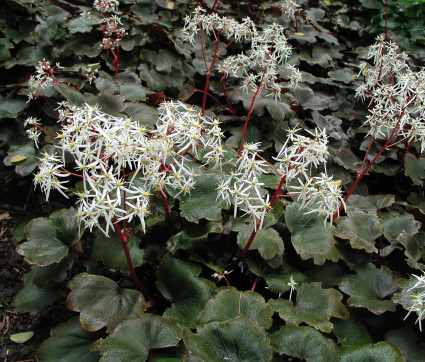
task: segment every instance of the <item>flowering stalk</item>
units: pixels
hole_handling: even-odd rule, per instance
[[[409,148],[413,141],[421,141],[421,152],[425,151],[425,89],[423,85],[425,78],[425,67],[416,72],[410,70],[407,54],[400,52],[398,46],[390,41],[386,41],[383,36],[379,36],[376,43],[370,47],[368,58],[373,58],[374,66],[370,66],[364,62],[360,64],[360,74],[365,77],[365,82],[356,89],[356,96],[362,98],[371,97],[370,108],[364,125],[369,127],[371,139],[360,169],[356,179],[344,199],[345,203],[359,182],[385,150],[406,139]],[[373,141],[377,135],[384,136],[386,140],[383,146],[365,168],[365,166]],[[390,144],[393,138],[402,135],[401,141]],[[334,214],[334,221],[339,213]],[[404,161],[407,150],[403,157]]]
[[[143,285],[140,280],[137,276],[134,269],[130,254],[127,243],[127,236],[125,230],[124,231],[120,229],[118,222],[116,217],[114,217],[114,224],[116,232],[120,239],[126,258],[127,264],[129,268],[130,272],[132,278],[135,283],[145,295],[151,295],[151,294]]]

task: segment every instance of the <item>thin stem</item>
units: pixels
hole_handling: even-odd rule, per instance
[[[358,183],[368,171],[376,161],[383,152],[387,149],[389,144],[391,140],[395,134],[398,128],[398,126],[404,114],[406,107],[405,107],[400,114],[398,119],[391,133],[385,143],[380,150],[370,162],[367,167],[364,168],[358,175],[352,186],[351,186],[344,199],[344,204],[342,204],[338,210],[333,216],[332,222],[334,222],[342,210],[344,206],[348,199],[351,195]],[[411,102],[409,100],[407,103]]]
[[[165,186],[161,192],[161,194],[163,201],[164,208],[165,210],[167,220],[171,215],[168,203],[168,200],[166,196],[166,193]]]
[[[207,75],[205,83],[203,98],[201,115],[204,116],[205,112],[206,102],[210,79],[212,71],[213,68],[217,58],[218,54],[218,52],[219,40],[214,31],[215,40],[216,42],[215,47],[214,56],[211,63],[209,69],[207,66]],[[206,63],[204,51],[204,47],[202,47],[203,51],[204,60]]]
[[[241,137],[241,144],[238,151],[238,156],[239,158],[241,154],[243,149],[243,143],[245,136],[248,124],[257,99],[257,97],[262,89],[263,81],[266,70],[266,66],[263,70],[263,72],[260,83],[258,86],[256,91],[251,101],[250,107],[247,114],[244,126]]]
[[[388,37],[388,0],[386,0],[385,9],[385,39],[389,38]]]
[[[247,243],[239,257],[238,256],[237,263],[245,258],[246,254],[251,246],[254,239],[258,231],[259,225],[260,227],[261,220],[257,220],[256,225],[256,226],[252,232],[250,237]],[[264,218],[271,209],[276,201],[279,197],[280,192],[283,186],[286,179],[286,175],[284,175],[281,179],[279,184],[270,202],[270,206],[268,210],[266,210],[266,212],[264,216]]]
[[[254,281],[253,285],[251,289],[251,291],[255,291],[256,286],[259,278],[257,277],[259,276],[257,276]]]
[[[127,243],[127,236],[121,229],[117,221],[117,219],[114,215],[113,221],[115,229],[119,237],[123,247],[125,253],[127,264],[129,268],[131,276],[136,285],[138,286],[143,293],[147,295],[151,295],[151,294],[143,285],[140,280],[137,276],[134,269],[130,254]]]

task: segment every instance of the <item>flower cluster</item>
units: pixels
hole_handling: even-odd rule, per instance
[[[425,151],[425,67],[415,72],[408,66],[408,57],[406,53],[400,51],[397,45],[379,36],[375,45],[370,47],[368,58],[373,60],[374,66],[369,66],[366,62],[361,63],[359,75],[365,76],[365,83],[359,86],[356,91],[356,95],[364,100],[367,96],[371,98],[370,111],[365,122],[370,129],[369,134],[379,134],[387,138],[393,133],[411,141],[418,140],[421,144],[421,152]]]
[[[120,39],[127,34],[126,30],[121,26],[122,24],[121,19],[118,15],[114,15],[109,17],[105,17],[103,26],[104,28],[104,35],[102,41],[102,48],[110,48],[113,46],[119,46]]]
[[[325,172],[318,176],[312,177],[302,181],[299,178],[300,186],[291,186],[291,190],[298,192],[298,200],[301,200],[303,206],[311,208],[308,213],[316,213],[324,217],[325,226],[328,219],[331,224],[335,214],[339,212],[339,208],[341,204],[345,205],[342,195],[342,192],[340,186],[341,180],[334,181],[332,176],[328,176]]]
[[[162,103],[159,108],[160,114],[155,133],[161,138],[166,139],[177,148],[177,153],[181,153],[185,150],[190,149],[195,156],[198,157],[197,148],[200,146],[209,151],[203,156],[203,160],[207,163],[213,162],[217,165],[220,165],[225,152],[222,146],[223,133],[219,125],[219,121],[206,116],[202,116],[200,112],[195,110],[193,107],[189,107],[183,103],[170,101]]]
[[[425,317],[425,273],[421,276],[411,275],[416,278],[416,283],[410,288],[404,294],[409,296],[408,300],[402,305],[408,310],[408,314],[406,315],[405,319],[412,313],[416,313],[418,317],[417,318],[416,323],[418,323],[420,331],[422,332],[421,322]]]
[[[209,158],[218,163],[222,153],[221,146],[222,134],[217,121],[200,115],[182,103],[163,103],[160,108],[161,114],[157,123],[157,130],[151,131],[128,118],[111,116],[94,107],[87,105],[79,107],[63,103],[59,109],[59,122],[63,128],[57,137],[60,154],[44,154],[34,181],[45,192],[47,199],[52,188],[65,195],[67,176],[72,175],[82,178],[82,185],[78,193],[78,217],[90,230],[96,225],[107,235],[116,222],[125,220],[129,222],[136,218],[140,220],[143,230],[145,230],[145,218],[149,213],[149,198],[153,191],[158,190],[165,196],[166,187],[170,187],[183,194],[188,193],[194,187],[197,174],[187,166],[187,161],[184,155],[192,148],[196,154],[196,147],[212,148]],[[66,169],[66,157],[71,154],[75,171],[71,172]],[[37,120],[28,120],[27,124],[33,126]],[[100,227],[102,219],[106,223],[104,228]]]
[[[276,160],[278,169],[281,174],[286,175],[287,184],[298,176],[308,180],[308,173],[312,167],[317,167],[320,165],[325,163],[329,155],[329,153],[327,149],[328,139],[325,129],[321,130],[316,128],[314,132],[304,130],[312,137],[308,137],[300,134],[301,130],[300,128],[288,129],[288,137],[284,144],[274,159]]]
[[[238,23],[236,20],[226,17],[221,17],[216,13],[206,14],[207,11],[198,6],[193,12],[192,16],[185,16],[185,24],[183,30],[183,39],[194,45],[194,40],[195,36],[199,31],[201,29],[205,31],[208,35],[214,32],[222,34],[229,39],[233,38],[237,41],[246,41],[250,40],[256,36],[257,30],[254,24],[250,18],[246,18],[242,20],[242,23]]]
[[[332,223],[334,214],[338,212],[341,204],[345,206],[339,181],[334,181],[332,177],[326,174],[326,170],[319,176],[311,176],[312,171],[317,169],[321,165],[326,165],[326,161],[329,155],[327,148],[328,139],[325,130],[305,131],[312,137],[307,137],[300,134],[301,128],[288,129],[288,138],[274,159],[277,161],[275,172],[285,180],[287,188],[292,193],[287,196],[296,196],[303,207],[310,207],[308,213],[316,213],[324,217],[324,224],[328,221]],[[255,227],[261,228],[265,216],[273,206],[269,199],[269,194],[261,187],[265,185],[259,181],[261,174],[267,174],[272,169],[264,160],[258,159],[259,143],[253,144],[246,143],[237,162],[237,169],[230,174],[229,178],[221,182],[217,189],[219,198],[234,206],[234,216],[236,216],[238,208],[253,218]],[[298,186],[294,186],[294,181],[298,181]]]
[[[50,63],[45,60],[39,62],[38,66],[36,66],[36,74],[31,76],[29,80],[29,91],[28,96],[29,100],[33,99],[36,96],[43,94],[43,91],[51,86],[54,82],[58,82],[54,74],[54,70],[57,68],[61,68],[58,62],[55,66],[51,66]]]
[[[292,0],[281,0],[280,5],[280,6],[283,10],[283,11],[291,20],[295,20],[296,15],[298,11],[299,11],[301,6],[299,4]]]
[[[24,126],[29,128],[26,129],[26,131],[27,137],[32,140],[37,148],[38,148],[38,141],[41,134],[40,125],[40,120],[36,118],[32,117],[28,117],[24,122]]]
[[[291,65],[285,63],[285,74],[279,75],[279,64],[283,63],[291,55],[291,48],[287,41],[283,27],[277,24],[270,25],[259,32],[251,19],[246,18],[240,23],[232,19],[214,14],[206,14],[204,9],[197,7],[192,16],[186,17],[183,32],[183,39],[193,44],[195,35],[202,29],[208,34],[213,32],[216,37],[222,35],[237,42],[247,41],[251,42],[250,48],[246,54],[242,53],[226,57],[223,61],[218,70],[228,76],[234,77],[242,80],[241,86],[244,91],[254,94],[259,94],[263,89],[269,92],[268,96],[274,96],[277,102],[284,86],[281,80],[285,78],[289,79],[289,87],[294,88],[301,79],[301,74],[298,69]]]
[[[95,0],[93,4],[93,7],[98,11],[103,13],[112,12],[116,11],[119,5],[119,4],[118,0]]]
[[[218,197],[230,204],[234,204],[234,217],[236,217],[238,208],[253,218],[255,230],[257,227],[257,220],[260,222],[258,228],[261,228],[264,218],[271,206],[269,202],[269,196],[262,187],[264,184],[259,181],[259,176],[268,172],[265,161],[255,159],[259,151],[258,144],[253,144],[245,143],[243,150],[236,163],[237,167],[235,171],[231,173],[229,178],[221,182],[217,189],[218,193]]]

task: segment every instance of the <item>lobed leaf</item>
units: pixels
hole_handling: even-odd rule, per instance
[[[337,347],[335,343],[313,328],[305,326],[300,326],[287,325],[281,327],[280,330],[270,335],[270,342],[274,350],[281,354],[297,358],[308,361],[335,361],[339,360]]]
[[[296,302],[294,306],[291,302],[284,299],[270,300],[269,303],[274,310],[278,312],[280,317],[288,323],[297,325],[305,323],[323,332],[329,333],[334,328],[329,318],[333,317],[345,319],[349,317],[348,311],[341,302],[343,297],[341,293],[334,289],[322,289],[321,283],[314,282],[312,283],[303,283],[300,287],[296,289]]]
[[[373,313],[378,315],[388,311],[395,311],[395,305],[390,299],[383,299],[390,295],[397,289],[390,269],[386,266],[382,266],[381,269],[376,268],[373,264],[369,263],[367,265],[356,268],[357,275],[349,275],[343,278],[339,284],[340,290],[349,295],[347,302],[349,306],[366,308]]]
[[[181,261],[168,254],[166,254],[158,268],[156,285],[162,295],[172,303],[162,316],[167,317],[178,317],[182,326],[192,328],[196,326],[196,319],[206,301],[208,300],[215,287],[214,283],[202,278],[197,277],[201,271],[200,267],[192,263]]]
[[[88,332],[81,328],[78,317],[74,317],[64,323],[62,323],[55,327],[51,331],[51,337],[44,341],[37,350],[36,357],[37,361],[42,362],[56,361],[59,362],[75,361],[84,362],[94,362],[99,360],[99,353],[91,351],[91,344],[98,338],[96,334]]]
[[[296,251],[304,261],[305,260],[312,258],[315,264],[320,265],[324,264],[327,259],[336,262],[338,259],[338,251],[334,245],[336,241],[333,236],[334,226],[326,227],[323,223],[323,219],[314,213],[306,214],[307,210],[294,202],[286,208],[285,219],[292,236],[291,241]]]
[[[259,361],[270,361],[272,357],[272,351],[266,333],[263,328],[259,327],[255,320],[245,315],[241,315],[235,318],[221,322],[212,322],[203,326],[194,333],[187,329],[183,329],[183,340],[188,350],[196,357],[203,361],[219,362],[227,360],[244,362]]]
[[[256,320],[260,327],[270,328],[272,324],[272,317],[273,312],[270,306],[266,304],[264,298],[258,293],[251,291],[240,292],[236,288],[230,287],[222,287],[217,290],[215,295],[208,300],[199,317],[198,318],[198,323],[207,323],[215,321],[221,322],[235,318],[240,315],[246,315]]]
[[[93,344],[93,350],[99,351],[102,356],[101,361],[105,362],[122,361],[120,362],[142,361],[146,361],[151,350],[175,346],[179,343],[181,336],[180,328],[175,321],[155,315],[145,314],[135,319],[129,320],[121,322],[107,338],[99,340]]]
[[[96,331],[106,326],[112,331],[123,318],[132,317],[139,317],[146,309],[146,303],[141,293],[132,289],[122,289],[112,280],[102,276],[94,275],[83,275],[72,282],[71,287],[71,291],[67,299],[67,304],[69,309],[80,312],[80,322],[82,327],[88,331]]]

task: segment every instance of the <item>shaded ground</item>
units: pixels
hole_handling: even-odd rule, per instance
[[[13,235],[20,222],[44,211],[33,197],[30,189],[32,185],[25,179],[15,180],[3,183],[0,189],[0,347],[0,361],[10,362],[25,361],[34,361],[35,352],[40,344],[49,337],[51,328],[59,323],[68,319],[72,312],[68,312],[63,300],[36,313],[22,313],[14,311],[13,299],[23,285],[25,275],[30,271],[30,267],[16,251],[17,242]],[[14,333],[33,331],[34,335],[29,341],[20,344],[13,342],[10,338]]]

